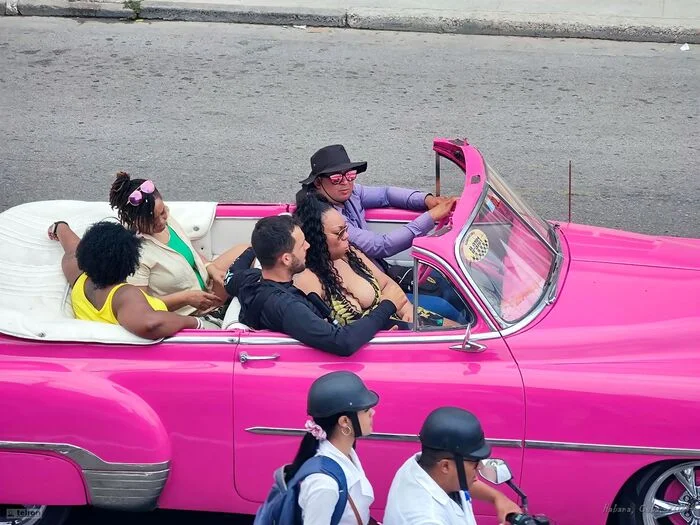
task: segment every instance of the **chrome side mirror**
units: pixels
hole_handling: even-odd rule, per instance
[[[448,348],[455,350],[459,350],[464,352],[475,353],[479,353],[484,351],[487,347],[472,340],[471,325],[468,325],[466,331],[464,338],[461,344],[451,346]]]
[[[481,477],[493,484],[501,484],[509,482],[512,478],[512,474],[507,464],[504,460],[496,458],[490,458],[481,461],[478,470]]]

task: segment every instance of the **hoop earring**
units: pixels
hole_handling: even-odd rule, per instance
[[[341,427],[341,433],[346,436],[350,436],[352,432],[350,428],[348,427]]]

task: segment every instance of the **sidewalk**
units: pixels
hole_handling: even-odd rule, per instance
[[[361,29],[520,36],[590,38],[636,41],[700,43],[700,0],[625,0],[613,2],[602,0],[410,0],[209,0],[130,0],[132,9],[124,8],[120,0],[0,0],[7,3],[6,13],[34,16],[60,16],[125,18],[134,16],[134,10],[144,19],[338,27]]]

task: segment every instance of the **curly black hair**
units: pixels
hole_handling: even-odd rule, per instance
[[[132,231],[143,232],[148,232],[154,224],[154,212],[156,199],[161,198],[161,196],[157,189],[151,194],[144,193],[142,202],[136,206],[129,203],[129,196],[132,192],[140,187],[146,180],[141,178],[131,179],[128,173],[121,171],[116,174],[116,178],[110,189],[109,196],[109,200],[110,206],[118,211],[118,216],[123,225]]]
[[[319,278],[327,301],[333,298],[340,298],[351,296],[359,303],[354,295],[346,289],[338,272],[334,265],[330,255],[322,221],[323,215],[329,210],[333,208],[326,200],[311,191],[304,199],[299,199],[297,208],[294,214],[300,224],[309,245],[306,255],[306,266]],[[368,280],[372,278],[372,271],[351,248],[346,254],[348,262],[354,272]]]
[[[124,282],[126,278],[134,273],[139,265],[140,251],[142,241],[133,231],[127,230],[124,226],[111,221],[100,221],[88,228],[77,246],[76,255],[78,266],[87,275],[97,288],[103,288]]]

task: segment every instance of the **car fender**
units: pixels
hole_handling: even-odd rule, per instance
[[[127,510],[142,510],[154,508],[168,478],[171,450],[169,437],[158,415],[146,401],[137,394],[98,372],[71,371],[53,363],[30,363],[0,362],[0,412],[5,422],[0,430],[0,451],[31,452],[62,456],[73,462],[82,473],[91,505],[100,507]]]
[[[88,503],[82,472],[76,464],[62,457],[48,455],[44,453],[22,452],[14,450],[0,451],[0,504],[68,506],[84,505]]]

